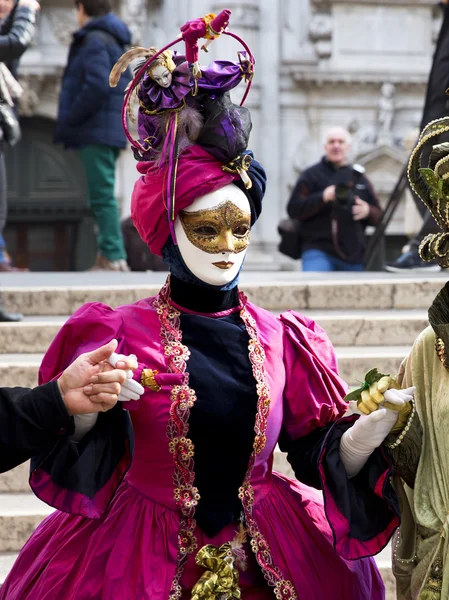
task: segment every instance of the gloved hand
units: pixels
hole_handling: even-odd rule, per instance
[[[127,368],[125,381],[119,385],[120,391],[118,395],[112,396],[113,399],[107,404],[105,394],[111,384],[106,382],[106,379],[113,378],[112,384],[114,388],[119,384],[115,380],[115,375],[118,371],[105,371],[97,376],[98,382],[91,384],[89,392],[90,397],[97,394],[100,399],[105,401],[100,404],[103,411],[110,409],[119,401],[125,402],[131,400],[139,400],[145,389],[137,382],[132,379],[133,375],[133,370]],[[98,418],[98,412],[94,413],[74,414],[75,432],[69,439],[77,443],[95,426]],[[129,357],[114,352],[105,360],[110,366],[117,370],[126,369],[126,366],[134,363],[137,367],[137,359],[133,354]],[[106,365],[107,369],[111,368]]]
[[[393,433],[401,432],[406,423],[411,410],[411,403],[415,389],[415,387],[402,390],[397,382],[389,376],[385,376],[370,386],[369,390],[363,390],[361,393],[361,400],[357,406],[358,410],[363,414],[368,415],[382,406],[399,413],[397,421],[393,428]],[[405,402],[396,403],[390,399],[404,400]]]
[[[413,398],[414,388],[410,388],[406,390],[387,390],[384,395],[385,399],[395,409],[385,408],[380,408],[376,402],[376,409],[369,414],[362,414],[352,427],[344,433],[340,442],[340,455],[348,476],[353,477],[361,470],[372,453],[385,439],[394,428],[398,420],[398,414],[405,404],[410,402]]]
[[[141,395],[144,393],[144,389],[142,385],[133,379],[133,370],[126,370],[126,379],[124,383],[122,383],[120,392],[118,396],[118,401],[126,402],[132,400],[139,400]],[[107,361],[112,367],[117,368],[121,367],[117,364],[127,358],[125,355],[118,354],[113,352]],[[135,355],[129,355],[132,357]]]

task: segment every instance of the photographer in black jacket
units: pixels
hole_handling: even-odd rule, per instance
[[[364,168],[349,165],[348,158],[351,142],[351,136],[347,130],[339,127],[330,130],[327,134],[324,148],[325,155],[320,162],[306,169],[299,179],[294,189],[287,208],[290,218],[299,220],[301,224],[302,256],[302,271],[363,271],[365,244],[364,232],[367,225],[376,225],[381,220],[382,212],[370,182],[363,174]]]

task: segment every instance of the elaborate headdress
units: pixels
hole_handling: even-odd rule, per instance
[[[441,143],[433,146],[433,141],[443,134],[449,132],[449,116],[431,122],[425,127],[411,156],[408,169],[408,176],[412,188],[428,209],[442,231],[441,233],[427,235],[419,247],[419,254],[424,261],[437,260],[441,267],[445,268],[449,267],[449,143]],[[430,151],[427,168],[422,166],[423,156]]]
[[[174,222],[180,210],[190,205],[196,198],[232,182],[241,184],[249,199],[254,222],[260,213],[261,201],[265,188],[265,173],[247,149],[251,125],[250,111],[242,107],[251,86],[255,61],[250,50],[244,41],[227,29],[231,12],[225,9],[218,15],[209,14],[202,18],[190,21],[182,27],[180,36],[160,50],[140,48],[132,49],[123,56],[111,72],[111,85],[116,85],[122,73],[136,57],[144,59],[126,93],[123,109],[123,125],[136,157],[140,162],[138,169],[143,176],[136,184],[132,200],[132,217],[141,236],[155,253],[160,255],[170,233],[175,244]],[[238,53],[238,62],[216,61],[205,67],[200,67],[198,61],[198,40],[204,37],[207,41],[202,48],[207,51],[207,46],[221,34],[230,35],[242,44],[244,51]],[[128,130],[127,111],[134,93],[139,100],[138,127],[139,139],[135,140]],[[169,85],[159,85],[151,73],[158,60],[170,72]],[[243,80],[247,83],[247,88],[239,107],[232,103],[228,92]],[[170,48],[181,41],[185,42],[185,56],[172,52]]]

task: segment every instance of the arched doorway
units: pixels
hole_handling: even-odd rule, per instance
[[[92,265],[95,257],[95,244],[93,232],[93,221],[90,216],[87,201],[84,173],[76,152],[66,150],[53,144],[54,121],[42,118],[25,118],[21,120],[22,140],[13,148],[6,148],[6,159],[8,179],[8,221],[5,233],[8,248],[18,267],[27,267],[34,271],[52,271],[83,270]]]

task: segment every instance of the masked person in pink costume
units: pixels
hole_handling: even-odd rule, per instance
[[[364,558],[383,549],[398,523],[396,498],[389,482],[391,466],[379,446],[398,416],[385,409],[367,417],[344,417],[346,385],[339,377],[333,349],[323,330],[308,318],[290,311],[277,317],[249,302],[237,284],[249,242],[251,227],[260,215],[266,182],[264,169],[245,148],[250,126],[249,113],[224,100],[217,89],[215,102],[200,102],[204,124],[196,144],[187,144],[176,159],[176,188],[167,214],[167,161],[141,161],[132,200],[132,218],[142,238],[170,267],[170,276],[157,296],[115,309],[101,303],[86,304],[73,315],[54,340],[39,370],[41,382],[54,378],[81,353],[114,337],[119,341],[118,353],[137,355],[140,366],[133,376],[146,387],[139,401],[123,404],[124,410],[108,413],[75,446],[65,439],[50,454],[37,458],[32,465],[31,485],[39,497],[59,510],[42,523],[23,549],[0,592],[0,599],[67,600],[206,600],[219,599],[383,600],[385,589],[372,559]],[[298,482],[272,472],[273,455],[277,442],[288,455]],[[357,450],[357,441],[368,437],[375,441],[364,457]],[[323,489],[325,505],[318,493],[311,487]],[[340,440],[345,438],[345,451],[340,454]]]

